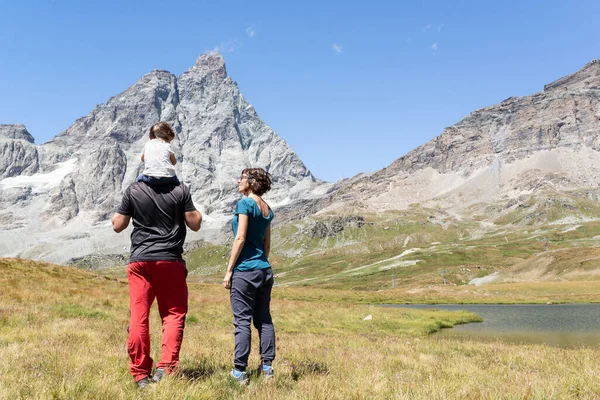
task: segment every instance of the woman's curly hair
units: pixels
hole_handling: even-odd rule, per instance
[[[271,174],[266,171],[262,168],[247,168],[242,171],[242,175],[246,175],[252,192],[260,196],[267,192],[271,189],[272,182],[272,178]]]

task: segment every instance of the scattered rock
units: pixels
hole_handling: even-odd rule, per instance
[[[365,224],[364,217],[357,215],[350,216],[336,217],[323,221],[317,221],[311,231],[311,237],[322,239],[326,237],[330,237],[342,232],[345,228],[350,227],[362,228]]]

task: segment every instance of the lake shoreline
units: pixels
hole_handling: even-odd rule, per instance
[[[515,343],[534,343],[555,345],[561,347],[570,347],[580,345],[600,345],[600,303],[573,303],[571,304],[437,304],[425,304],[385,305],[383,307],[428,310],[461,311],[471,312],[481,317],[483,321],[476,323],[456,324],[453,330],[443,330],[441,334],[448,337],[467,337],[471,339],[495,339]]]

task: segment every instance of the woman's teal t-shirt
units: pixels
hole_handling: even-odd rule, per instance
[[[248,226],[245,243],[234,267],[234,271],[248,271],[260,269],[265,269],[271,267],[266,257],[264,244],[267,230],[274,216],[273,211],[269,208],[269,213],[267,217],[263,216],[261,210],[256,201],[249,197],[245,197],[237,202],[234,217],[232,223],[234,238],[237,234],[239,222],[238,214],[244,214],[248,215]]]

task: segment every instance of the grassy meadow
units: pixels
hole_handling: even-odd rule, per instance
[[[600,399],[600,347],[560,348],[541,345],[521,345],[442,338],[432,333],[455,324],[479,321],[472,313],[383,308],[372,304],[387,302],[452,302],[472,296],[478,303],[482,298],[509,299],[514,297],[535,302],[577,296],[586,301],[599,301],[596,282],[549,282],[534,284],[489,285],[484,289],[447,286],[428,286],[420,289],[408,286],[376,292],[340,290],[309,287],[275,287],[272,307],[278,342],[274,381],[252,376],[248,388],[228,381],[233,349],[233,328],[227,293],[220,285],[190,281],[190,304],[178,373],[143,391],[138,390],[129,373],[126,346],[128,318],[128,287],[124,278],[24,260],[0,259],[0,399],[367,399]],[[156,361],[160,348],[160,322],[155,307],[151,316],[152,354]],[[254,336],[250,367],[258,365],[257,340]]]

